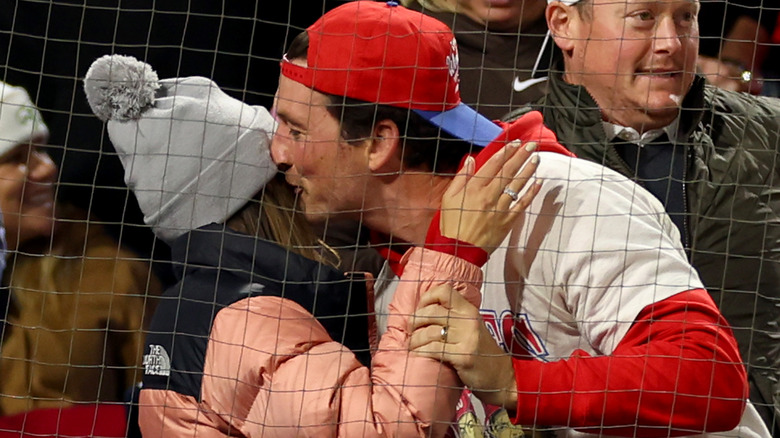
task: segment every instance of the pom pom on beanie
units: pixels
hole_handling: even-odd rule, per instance
[[[102,121],[114,120],[123,121],[137,119],[143,111],[153,105],[155,97],[155,93],[160,87],[157,74],[149,65],[131,56],[113,55],[105,55],[94,62],[85,76],[90,79],[85,81],[85,92],[90,106],[94,114]]]

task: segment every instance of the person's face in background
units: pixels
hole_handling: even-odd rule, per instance
[[[18,145],[0,157],[0,207],[4,219],[9,251],[15,250],[23,243],[32,239],[51,235],[54,221],[54,206],[55,184],[57,176],[57,167],[47,153],[32,144],[27,143]]]
[[[492,30],[517,31],[521,23],[528,23],[543,16],[547,0],[446,0],[451,6],[455,6],[456,10]]]
[[[574,6],[564,7],[554,3],[548,9],[547,18],[556,40],[566,56],[566,81],[584,86],[597,102],[607,120],[625,126],[633,127],[641,132],[666,126],[676,119],[681,102],[694,80],[698,49],[698,31],[697,16],[700,3],[696,0],[661,0],[657,1],[637,0],[588,0],[582,5],[589,13],[580,14]],[[555,8],[568,9],[567,23],[556,22]]]

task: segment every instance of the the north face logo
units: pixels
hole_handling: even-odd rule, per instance
[[[166,350],[160,345],[150,344],[149,347],[150,353],[143,356],[144,374],[147,375],[166,376],[170,376],[170,369],[171,365],[169,356]]]

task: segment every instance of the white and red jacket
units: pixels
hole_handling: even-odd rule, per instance
[[[484,265],[482,316],[498,344],[513,354],[518,393],[518,404],[507,408],[514,413],[513,422],[525,426],[552,429],[558,436],[609,435],[633,437],[661,437],[690,435],[736,437],[766,437],[770,436],[752,405],[747,402],[747,376],[732,331],[705,290],[683,252],[678,233],[659,201],[644,189],[608,168],[572,157],[543,125],[540,113],[530,113],[505,127],[504,135],[477,155],[478,166],[510,140],[539,141],[540,164],[535,176],[543,181],[541,190],[499,249],[488,260],[481,250],[440,237],[437,217],[432,223],[427,245]],[[392,296],[392,284],[387,290],[377,289],[379,314],[384,301]]]

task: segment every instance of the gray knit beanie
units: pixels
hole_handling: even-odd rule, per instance
[[[85,91],[92,110],[101,120],[108,121],[108,134],[125,169],[125,182],[134,192],[144,216],[145,224],[152,226],[157,237],[169,243],[186,232],[213,222],[224,222],[248,202],[278,172],[270,156],[270,140],[275,128],[275,122],[267,110],[259,106],[250,106],[227,95],[211,80],[201,77],[189,77],[160,80],[149,65],[127,56],[106,55],[93,63],[85,78]]]

